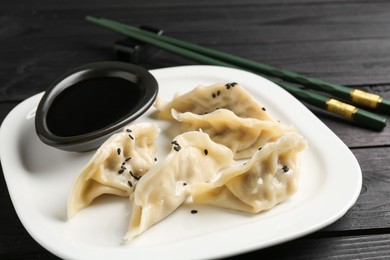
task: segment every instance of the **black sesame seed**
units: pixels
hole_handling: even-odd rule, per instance
[[[122,165],[121,168],[121,169],[126,170],[126,167]]]
[[[283,166],[282,169],[284,172],[288,172],[289,170],[288,166]]]
[[[131,181],[128,181],[128,184],[131,188],[133,185]]]
[[[195,214],[199,211],[196,210],[191,210],[191,214]]]
[[[217,92],[217,96],[219,96],[221,92],[220,91],[219,89]]]
[[[230,89],[230,87],[233,87],[238,84],[235,82],[231,82],[233,83],[228,83],[225,85],[227,89]]]
[[[181,148],[181,146],[176,142],[178,141],[173,140],[175,141],[170,142],[175,146],[173,147],[175,151],[179,151]]]
[[[259,148],[257,149],[260,150],[263,148],[261,147]]]
[[[208,155],[208,150],[206,149],[204,149],[204,154],[207,155]]]
[[[185,182],[183,182],[183,186],[186,186],[188,184]]]
[[[132,171],[130,170],[129,172],[132,177],[137,180],[138,180],[142,177],[140,175],[139,177],[134,175]]]
[[[134,138],[131,134],[127,135],[133,140],[134,140]]]
[[[157,161],[157,158],[154,158],[154,161]]]
[[[118,174],[122,174],[124,171],[124,169],[120,169],[118,172]]]
[[[266,108],[264,107],[261,108],[263,109],[261,110],[266,111]]]
[[[125,159],[126,162],[130,160],[132,158],[130,157],[129,157]]]
[[[119,148],[117,148],[117,154],[120,155],[121,153],[121,149]]]
[[[130,129],[126,129],[127,132],[132,132],[132,130]]]
[[[122,164],[122,166],[126,164],[124,161]]]
[[[212,97],[215,98],[216,96],[216,94],[214,93],[212,93]]]

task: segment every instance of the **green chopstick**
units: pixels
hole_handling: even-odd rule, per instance
[[[231,63],[246,69],[253,70],[266,75],[275,77],[316,89],[326,92],[338,97],[345,99],[362,106],[384,112],[390,113],[390,100],[385,99],[378,95],[366,92],[358,89],[330,83],[314,78],[308,77],[297,73],[276,68],[272,66],[238,56],[205,47],[185,41],[163,35],[159,35],[128,25],[104,18],[100,20],[121,26],[124,26],[130,30],[132,30],[153,38],[157,38],[162,41],[187,49],[224,61]]]
[[[380,116],[370,112],[325,96],[320,95],[313,92],[311,93],[279,79],[277,79],[270,77],[266,77],[271,81],[282,87],[299,99],[317,107],[322,108],[346,118],[352,120],[361,125],[374,130],[382,130],[386,125],[386,118]],[[188,49],[177,46],[172,42],[162,41],[160,36],[154,37],[156,36],[140,29],[133,29],[129,26],[106,19],[98,19],[87,15],[86,20],[93,23],[143,42],[149,43],[160,48],[193,60],[199,62],[214,65],[250,70],[233,64],[210,57]]]

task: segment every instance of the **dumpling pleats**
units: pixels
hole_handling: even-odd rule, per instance
[[[141,178],[134,193],[130,196],[132,204],[132,211],[130,220],[128,230],[124,237],[124,241],[129,241],[169,215],[184,202],[191,194],[192,185],[199,183],[205,183],[214,178],[219,170],[232,164],[233,160],[233,154],[230,149],[211,140],[207,134],[195,131],[191,131],[180,135],[175,138],[172,143],[172,149],[165,159],[150,170],[145,176]]]
[[[194,203],[205,204],[252,213],[256,213],[270,209],[279,203],[288,199],[297,191],[300,169],[299,153],[303,151],[307,146],[305,139],[295,132],[288,132],[275,141],[266,144],[259,150],[255,152],[249,161],[241,165],[229,167],[220,171],[220,178],[213,183],[200,183],[193,186],[192,195]]]
[[[243,118],[239,117],[229,110],[225,109],[219,109],[209,114],[199,115],[190,112],[178,113],[173,110],[172,115],[175,119],[181,123],[181,131],[184,132],[192,130],[201,130],[209,135],[212,140],[228,147],[233,151],[235,160],[250,158],[257,149],[269,142],[275,141],[277,139],[287,131],[294,131],[293,127],[288,127],[278,122],[265,120],[261,120],[253,118]]]
[[[272,120],[272,118],[258,102],[255,98],[250,95],[240,84],[233,82],[234,83],[220,84],[215,84],[208,86],[198,86],[192,90],[181,95],[177,95],[169,102],[165,102],[159,98],[156,101],[154,106],[159,112],[160,117],[172,120],[171,111],[173,109],[180,113],[187,112],[191,112],[200,115],[213,112],[218,109],[223,108],[230,110],[240,117],[247,118],[255,118],[263,120]]]
[[[94,199],[103,194],[111,194],[125,197],[130,195],[133,191],[138,179],[146,173],[155,163],[156,150],[155,145],[155,141],[160,132],[156,124],[143,123],[126,126],[122,132],[113,135],[103,143],[93,156],[85,167],[75,180],[68,198],[68,219],[81,210],[89,205]]]

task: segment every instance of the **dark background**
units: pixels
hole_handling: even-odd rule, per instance
[[[390,2],[384,1],[280,0],[178,1],[117,0],[105,1],[50,1],[0,0],[0,123],[12,108],[25,99],[46,89],[55,78],[73,67],[94,61],[115,60],[113,44],[124,37],[100,28],[84,21],[86,15],[101,16],[133,25],[148,25],[163,29],[165,34],[216,49],[263,62],[281,68],[335,83],[363,89],[390,98]],[[280,245],[250,253],[250,256],[290,259],[349,258],[390,258],[390,178],[389,127],[377,132],[363,128],[351,122],[309,106],[318,117],[345,142],[359,161],[363,174],[363,185],[359,199],[346,215],[333,224],[311,235]],[[56,259],[32,239],[22,226],[13,208],[3,175],[0,176],[0,259]],[[196,63],[160,50],[140,61],[141,65],[149,69],[192,64]]]

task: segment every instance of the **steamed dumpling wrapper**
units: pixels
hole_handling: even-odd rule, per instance
[[[253,156],[247,163],[236,166],[234,165],[220,171],[221,177],[213,183],[200,183],[193,186],[192,195],[194,203],[205,204],[252,213],[258,213],[262,211],[270,209],[277,204],[286,200],[292,196],[297,190],[300,170],[300,160],[299,155],[307,146],[305,139],[295,132],[288,132],[277,140],[266,144],[262,148],[255,152]]]
[[[160,132],[160,130],[156,124],[144,123],[137,123],[139,124],[129,125],[124,128],[122,132],[113,135],[103,143],[90,160],[86,166],[75,180],[68,198],[68,217],[71,217],[81,210],[89,205],[94,199],[103,194],[111,194],[126,197],[132,193],[139,178],[145,174],[155,163],[156,150],[155,145],[155,141]]]
[[[125,240],[129,241],[169,215],[184,202],[191,194],[192,185],[199,183],[208,182],[214,178],[219,170],[233,164],[233,154],[230,149],[211,140],[207,134],[196,131],[190,131],[176,137],[172,143],[172,149],[165,159],[150,170],[138,183],[135,192],[130,196],[132,204],[132,210],[129,224],[128,231],[124,237]]]
[[[180,113],[187,112],[191,112],[195,114],[201,115],[212,112],[218,109],[223,108],[230,110],[240,117],[247,118],[254,118],[262,120],[273,120],[272,118],[251,94],[244,89],[240,84],[233,82],[235,83],[219,84],[215,84],[208,86],[198,86],[192,90],[181,95],[177,95],[169,102],[165,102],[158,97],[154,105],[159,112],[158,114],[161,118],[172,119],[171,110],[173,109]]]
[[[97,151],[75,180],[68,198],[68,214],[69,218],[87,206],[96,198],[103,194],[110,194],[127,197],[132,207],[128,229],[123,239],[128,242],[168,216],[182,204],[189,202],[212,205],[247,212],[255,213],[269,209],[290,197],[297,189],[300,168],[299,153],[306,148],[306,141],[292,128],[276,122],[254,98],[237,83],[200,86],[185,94],[176,96],[171,102],[164,102],[158,98],[154,105],[160,116],[170,120],[175,119],[181,123],[183,133],[173,139],[171,151],[161,162],[155,163],[156,152],[155,143],[160,131],[156,124],[144,123],[134,124],[124,128],[122,132],[111,136]],[[250,158],[245,164],[238,164],[237,159]]]
[[[211,113],[200,115],[189,112],[181,113],[177,113],[174,109],[172,113],[173,118],[180,122],[181,130],[183,132],[200,129],[209,135],[212,140],[228,147],[233,151],[235,160],[250,158],[256,150],[266,144],[266,143],[274,141],[281,136],[287,131],[294,131],[294,129],[275,121],[263,120],[252,118],[243,118],[239,117],[229,110],[225,109],[219,109]]]

